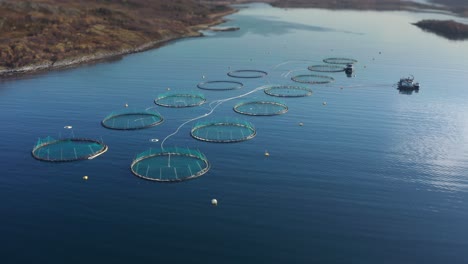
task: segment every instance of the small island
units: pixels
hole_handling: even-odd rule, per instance
[[[413,24],[424,30],[452,40],[463,40],[468,39],[468,24],[459,23],[453,20],[423,20]]]

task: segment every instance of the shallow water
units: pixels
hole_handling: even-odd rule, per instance
[[[211,33],[208,37],[176,41],[161,48],[127,56],[122,60],[0,82],[0,129],[3,173],[0,178],[2,263],[144,263],[149,262],[226,263],[463,263],[467,260],[468,144],[468,69],[468,42],[450,41],[425,32],[410,24],[424,18],[449,18],[443,15],[402,12],[368,12],[303,9],[279,9],[255,3],[228,18],[227,26],[240,26],[240,31]],[[179,109],[156,107],[166,120],[161,125],[148,129],[132,131],[107,130],[99,124],[103,117],[125,106],[145,108],[154,106],[153,100],[169,88],[173,91],[186,90],[201,92],[211,101],[240,95],[266,84],[298,85],[288,79],[294,75],[308,73],[307,66],[318,64],[326,57],[348,57],[357,59],[355,77],[349,78],[343,73],[329,73],[336,81],[326,85],[310,85],[314,92],[310,97],[279,99],[290,107],[286,114],[272,117],[252,117],[237,115],[231,107],[245,99],[270,99],[261,90],[220,105],[209,118],[241,118],[254,123],[258,133],[253,139],[240,143],[224,144],[195,141],[189,133],[194,122],[182,127],[180,132],[166,141],[164,145],[197,148],[207,156],[213,168],[199,179],[176,184],[160,184],[142,180],[132,175],[130,165],[135,155],[159,144],[183,122],[208,112],[207,106]],[[74,136],[103,139],[110,151],[90,161],[53,164],[34,160],[30,152],[38,137],[71,135],[66,125],[72,125]],[[241,89],[225,91],[206,91],[195,88],[199,82],[211,80],[239,80],[245,84]],[[419,93],[401,94],[391,85],[411,73],[422,85]],[[268,77],[259,79],[236,79],[226,76],[227,72],[238,69],[254,69],[268,71]],[[210,205],[211,198],[218,198],[217,208]]]

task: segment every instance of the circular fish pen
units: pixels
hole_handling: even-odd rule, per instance
[[[199,122],[195,124],[191,131],[191,136],[196,139],[202,141],[208,142],[223,143],[232,143],[244,141],[254,138],[256,134],[256,130],[252,124],[244,120],[232,119],[225,119],[227,120],[213,121],[205,121]]]
[[[345,68],[343,66],[337,65],[313,65],[308,67],[308,70],[316,72],[341,72],[345,71]]]
[[[192,107],[201,105],[206,102],[206,98],[202,94],[198,93],[189,92],[177,93],[166,93],[158,96],[154,101],[155,104],[160,106],[173,108],[177,108]]]
[[[68,162],[72,161],[93,159],[98,156],[104,153],[108,150],[108,146],[101,142],[96,140],[84,138],[77,138],[55,139],[51,137],[47,137],[45,138],[39,138],[32,151],[32,156],[37,160],[53,162]]]
[[[358,62],[357,60],[349,58],[327,58],[322,61],[329,64],[340,64],[345,65],[350,64],[354,64]]]
[[[330,83],[334,81],[334,78],[327,76],[323,75],[303,74],[304,75],[299,75],[291,77],[291,80],[295,82],[307,84],[325,84]]]
[[[140,178],[147,180],[161,182],[180,182],[200,177],[209,171],[210,165],[205,155],[198,150],[186,148],[181,148],[173,147],[175,148],[153,149],[148,150],[137,155],[131,164],[131,170],[134,175]]]
[[[254,101],[242,102],[234,106],[233,110],[238,113],[241,114],[253,116],[271,116],[283,114],[288,111],[288,107],[283,103],[274,101],[269,101],[263,100],[261,101]]]
[[[262,78],[268,75],[268,73],[264,71],[258,70],[236,70],[234,71],[228,72],[227,75],[234,78]]]
[[[243,83],[234,81],[209,81],[205,82],[202,82],[196,85],[199,89],[216,91],[220,91],[233,90],[240,89],[243,87]]]
[[[264,88],[264,93],[271,96],[280,97],[302,97],[311,96],[313,92],[310,88],[306,87],[297,86],[285,85],[281,85],[277,86],[272,86],[265,89]]]
[[[152,127],[158,125],[162,123],[164,119],[158,112],[151,110],[147,110],[145,109],[141,110],[135,109],[137,110],[124,109],[124,110],[113,112],[106,117],[101,121],[101,125],[106,128],[110,129],[119,130],[134,130]]]

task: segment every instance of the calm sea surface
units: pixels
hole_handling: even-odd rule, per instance
[[[0,159],[2,170],[0,178],[0,263],[468,263],[468,42],[450,41],[423,31],[410,24],[424,18],[446,19],[451,17],[426,13],[332,11],[308,9],[279,9],[260,4],[242,7],[225,25],[241,27],[237,32],[206,32],[207,37],[175,41],[161,48],[127,56],[120,60],[0,82]],[[238,117],[253,122],[258,135],[250,141],[232,144],[204,143],[190,137],[191,122],[164,144],[200,149],[209,159],[213,169],[200,178],[177,184],[160,184],[139,179],[130,172],[129,166],[137,153],[160,146],[149,139],[163,139],[185,121],[209,111],[206,106],[188,109],[156,108],[166,119],[162,125],[138,131],[115,131],[102,128],[99,122],[108,114],[125,106],[144,108],[154,106],[153,99],[167,91],[189,90],[203,92],[209,101],[242,94],[266,84],[294,84],[289,79],[292,75],[307,73],[307,66],[318,64],[326,57],[347,57],[357,59],[355,77],[348,79],[344,73],[327,73],[337,80],[330,85],[308,85],[315,91],[311,97],[282,99],[290,108],[285,115],[270,117],[246,117],[233,112],[232,107],[241,100],[229,101],[217,108],[210,118]],[[39,136],[70,136],[69,124],[77,137],[102,138],[110,150],[94,160],[56,164],[34,160],[30,153]],[[245,88],[233,91],[217,92],[197,90],[196,84],[204,80],[237,80],[226,75],[228,70],[257,69],[269,72],[267,79],[242,79]],[[402,94],[391,85],[411,73],[421,84],[420,93]],[[243,99],[271,99],[260,90]],[[210,205],[211,198],[219,199],[217,208]]]

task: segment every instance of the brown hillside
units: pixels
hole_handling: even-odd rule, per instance
[[[225,6],[203,5],[191,0],[79,0],[75,1],[59,0],[38,0],[32,1],[12,0],[0,1],[0,69],[15,68],[35,64],[50,64],[58,61],[101,52],[116,52],[127,49],[131,49],[149,42],[192,34],[190,27],[194,25],[213,22],[210,14],[229,10]]]

